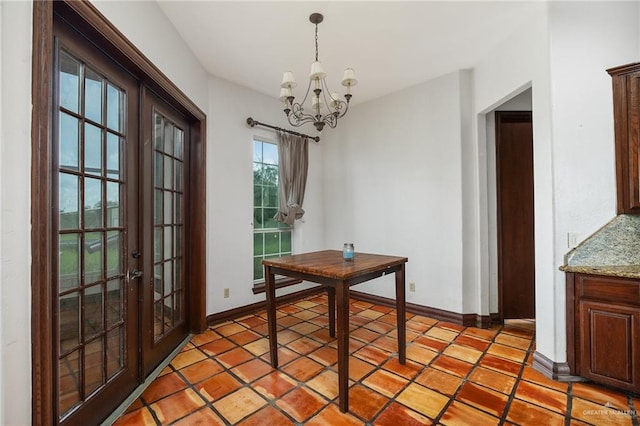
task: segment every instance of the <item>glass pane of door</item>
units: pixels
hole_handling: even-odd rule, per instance
[[[183,214],[183,185],[184,131],[168,118],[154,110],[153,138],[154,142],[153,162],[154,184],[153,217],[154,229],[153,233],[154,243],[154,276],[153,319],[154,341],[158,341],[178,326],[184,324],[185,301],[182,271],[182,245],[184,229]]]
[[[124,244],[124,205],[122,200],[125,184],[123,149],[126,141],[124,122],[126,93],[100,73],[65,51],[60,50],[57,78],[59,86],[58,121],[58,211],[57,216],[58,272],[57,276],[58,370],[58,411],[60,418],[88,400],[125,368],[126,323]]]

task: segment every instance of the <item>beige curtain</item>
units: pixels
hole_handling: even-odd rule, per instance
[[[293,226],[296,219],[300,219],[305,212],[302,208],[305,192],[308,167],[308,139],[306,138],[278,131],[279,179],[279,209],[275,217],[276,221]]]

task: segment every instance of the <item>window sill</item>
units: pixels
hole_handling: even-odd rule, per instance
[[[293,278],[286,277],[282,277],[275,280],[275,287],[276,289],[293,285],[298,284],[302,282],[302,280]],[[264,281],[260,281],[262,282],[254,283],[253,290],[253,294],[266,293],[266,285]]]

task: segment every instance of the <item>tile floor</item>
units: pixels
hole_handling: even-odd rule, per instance
[[[535,344],[533,323],[524,321],[488,329],[468,328],[407,313],[407,364],[399,365],[396,355],[395,310],[355,300],[351,301],[350,413],[340,413],[337,403],[337,359],[335,339],[329,338],[326,295],[320,295],[282,306],[278,310],[279,370],[271,369],[269,362],[266,312],[262,312],[210,327],[205,333],[195,336],[162,373],[114,424],[119,425],[145,424],[206,425],[382,425],[403,426],[433,424],[482,426],[496,424],[543,425],[576,425],[593,424],[638,425],[640,397],[585,383],[562,383],[549,380],[531,367]]]

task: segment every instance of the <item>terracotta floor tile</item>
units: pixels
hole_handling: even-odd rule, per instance
[[[225,422],[216,414],[208,407],[205,407],[189,415],[174,423],[172,426],[191,426],[196,425],[219,426],[224,426]]]
[[[318,316],[319,316],[319,314],[313,311],[307,310],[302,311],[297,313],[294,313],[293,316],[294,316],[301,319],[305,321],[307,321]]]
[[[390,357],[390,354],[384,351],[374,347],[370,346],[364,346],[353,354],[353,355],[362,359],[372,364],[376,365],[380,365]]]
[[[459,333],[460,332],[464,330],[465,328],[464,326],[448,322],[442,321],[441,321],[437,323],[437,326],[444,329],[448,329]]]
[[[395,313],[396,312],[392,313],[386,314],[378,318],[378,321],[381,321],[392,325],[395,326],[397,325],[397,317]]]
[[[499,331],[502,333],[506,333],[511,334],[515,336],[520,337],[527,339],[532,339],[535,334],[535,330],[530,329],[526,329],[521,327],[509,325],[507,324]]]
[[[473,370],[468,379],[468,380],[492,389],[507,395],[510,394],[516,382],[516,378],[512,376],[507,375],[488,369],[482,367],[478,367]]]
[[[214,358],[220,363],[227,368],[231,368],[237,365],[247,361],[253,358],[254,356],[253,354],[241,347],[238,347]]]
[[[382,336],[372,342],[371,344],[379,348],[391,353],[397,353],[398,349],[398,340],[387,336]]]
[[[415,382],[450,396],[454,395],[457,390],[462,383],[462,379],[434,368],[428,368],[416,378]]]
[[[211,342],[201,345],[200,349],[210,356],[216,356],[229,350],[233,348],[237,347],[237,345],[225,338],[220,338],[222,339],[215,340]]]
[[[482,356],[482,352],[476,349],[460,345],[453,343],[446,348],[443,353],[454,358],[467,362],[474,364],[476,363],[478,359]]]
[[[197,383],[218,373],[224,370],[224,369],[220,364],[215,361],[211,359],[206,359],[199,362],[195,363],[180,370],[180,372],[189,382],[193,384]]]
[[[514,347],[523,350],[528,350],[531,344],[531,338],[524,338],[515,336],[505,333],[501,333],[497,335],[494,341],[501,344],[508,346]]]
[[[279,344],[281,345],[285,345],[291,342],[299,339],[303,337],[302,335],[298,333],[291,330],[284,330],[277,333],[277,339]],[[268,338],[265,339],[268,341]]]
[[[469,327],[462,332],[462,334],[481,339],[489,341],[493,340],[498,333],[498,329],[482,329],[473,327]]]
[[[305,384],[329,400],[332,400],[338,396],[338,376],[337,372],[328,370],[319,374],[310,380]]]
[[[348,412],[344,413],[340,412],[338,405],[334,404],[329,404],[329,405],[305,423],[306,426],[358,426],[364,425],[362,421],[358,419]]]
[[[470,336],[466,334],[460,334],[454,342],[459,345],[470,347],[476,349],[480,351],[484,351],[488,348],[490,344],[488,341]]]
[[[295,380],[284,374],[276,370],[256,381],[251,386],[252,388],[269,398],[274,399],[278,398],[295,387],[297,383]]]
[[[425,348],[419,345],[413,344],[409,344],[406,349],[406,356],[408,359],[418,363],[422,365],[428,365],[438,354],[438,352]]]
[[[151,403],[187,387],[187,385],[182,378],[181,378],[174,372],[158,378],[151,383],[143,393],[142,397],[147,404]]]
[[[627,397],[624,394],[610,390],[604,387],[590,383],[572,383],[572,395],[603,405],[606,405],[615,408],[625,410],[629,408]]]
[[[322,346],[319,342],[313,340],[306,337],[302,337],[302,338],[289,343],[287,346],[290,349],[300,354],[305,355],[310,353]]]
[[[235,391],[242,386],[242,383],[235,379],[232,375],[225,371],[214,376],[202,382],[196,386],[198,392],[202,395],[209,401],[213,401],[218,400],[228,394]]]
[[[401,403],[432,419],[436,418],[443,409],[449,402],[450,398],[423,386],[413,383],[412,383],[397,396],[396,401]]]
[[[497,425],[501,422],[499,419],[468,405],[455,401],[447,408],[439,422],[447,426],[467,426],[471,425],[486,426]]]
[[[523,362],[526,356],[526,352],[522,350],[499,344],[493,343],[487,351],[487,353],[503,358],[520,363]]]
[[[245,330],[247,329],[243,326],[234,322],[228,323],[214,328],[214,331],[223,336],[227,337]]]
[[[535,346],[535,321],[512,321],[486,329],[460,326],[409,313],[405,314],[407,329],[407,363],[399,364],[397,352],[396,310],[366,302],[352,300],[350,304],[349,375],[350,412],[341,414],[338,408],[337,341],[328,334],[327,296],[323,293],[281,306],[277,311],[279,369],[271,368],[266,313],[262,311],[211,327],[187,343],[138,400],[133,402],[115,424],[204,425],[232,424],[273,426],[299,424],[328,426],[347,425],[449,425],[481,426],[499,423],[516,426],[567,424],[576,426],[608,424],[637,425],[637,421],[629,415],[631,406],[640,407],[640,398],[590,383],[563,383],[549,379],[531,367]]]
[[[435,360],[431,362],[430,366],[444,371],[459,377],[466,377],[469,372],[473,367],[475,365],[444,355],[439,355]]]
[[[218,339],[222,336],[210,329],[208,329],[204,332],[196,335],[191,339],[191,343],[197,346],[201,346],[202,345]]]
[[[337,363],[337,350],[331,347],[323,346],[314,351],[308,355],[310,358],[326,366],[330,366]]]
[[[395,328],[395,326],[390,324],[378,321],[372,321],[368,323],[363,326],[375,332],[377,332],[381,334],[384,334],[390,331]]]
[[[266,400],[253,390],[247,387],[244,387],[218,401],[213,403],[214,406],[227,421],[232,424],[236,424],[242,419],[257,411],[268,403]]]
[[[516,391],[515,397],[528,402],[548,409],[560,413],[565,413],[567,406],[567,395],[526,381],[520,381]]]
[[[432,424],[430,419],[400,404],[393,402],[377,417],[373,423],[373,425],[380,426],[423,426]]]
[[[197,349],[193,349],[191,350],[179,353],[171,362],[171,365],[177,370],[205,359],[208,357],[203,352]]]
[[[323,365],[306,357],[302,357],[298,359],[291,362],[281,369],[284,372],[288,374],[297,380],[303,382],[309,380],[325,368]]]
[[[290,330],[292,330],[304,336],[310,334],[319,329],[320,329],[320,327],[314,324],[307,322],[304,322],[300,323],[290,327]]]
[[[432,350],[437,351],[441,351],[445,349],[450,343],[444,341],[424,336],[421,336],[415,339],[414,343],[424,346]]]
[[[258,334],[251,330],[244,330],[244,331],[228,336],[228,339],[234,342],[239,345],[244,345],[250,342],[252,342],[262,337],[262,336]]]
[[[156,425],[156,422],[151,413],[147,407],[143,407],[127,413],[117,419],[113,424],[115,426],[140,426],[142,425],[147,426]]]
[[[269,351],[269,342],[268,338],[261,338],[243,346],[243,348],[247,350],[256,356],[261,356]]]
[[[296,424],[293,422],[280,411],[271,406],[267,406],[251,415],[247,418],[239,423],[238,426],[263,426],[267,425],[280,426],[292,425]]]
[[[303,322],[303,320],[294,316],[288,316],[277,320],[278,324],[284,327],[290,327],[294,325],[299,324]]]
[[[239,365],[230,370],[246,383],[250,383],[259,378],[271,372],[273,369],[271,365],[259,359],[253,359],[245,363]]]
[[[485,354],[485,356],[481,358],[479,362],[481,366],[495,370],[502,373],[508,374],[513,376],[517,376],[522,368],[522,365],[513,361],[509,360],[489,354]]]
[[[452,342],[457,337],[459,333],[457,331],[453,331],[441,328],[436,326],[428,330],[425,334],[428,336],[442,340],[446,342]]]
[[[304,387],[299,387],[286,394],[276,402],[276,405],[285,411],[297,421],[300,422],[304,422],[325,406],[326,402],[325,400],[313,391]]]
[[[278,356],[279,368],[284,366],[293,360],[298,359],[301,355],[285,347],[279,347],[278,350]],[[261,359],[270,364],[270,354],[268,350],[267,352],[260,356]]]
[[[370,363],[359,359],[355,357],[351,356],[348,361],[349,363],[349,378],[352,380],[358,381],[360,380],[374,370],[376,367]]]
[[[407,359],[404,365],[400,364],[399,359],[395,357],[393,357],[386,362],[382,367],[383,368],[409,380],[411,380],[424,368],[424,364],[417,363]]]
[[[545,409],[541,407],[516,399],[514,399],[511,404],[510,408],[508,412],[507,419],[517,424],[527,425],[563,426],[565,421],[564,416]]]
[[[523,371],[522,378],[523,379],[543,386],[549,388],[565,393],[567,392],[568,386],[568,382],[561,382],[554,380],[548,378],[541,373],[537,371],[531,367],[525,367]]]
[[[161,399],[150,405],[150,408],[155,414],[162,424],[166,424],[170,423],[187,415],[197,410],[201,407],[205,405],[205,402],[193,389],[189,388]]]
[[[308,309],[316,306],[318,304],[308,300],[303,300],[299,302],[296,302],[295,305],[296,306],[303,309]]]
[[[367,377],[362,383],[372,389],[388,397],[392,398],[406,386],[409,381],[390,372],[383,370],[377,370]]]
[[[255,327],[262,325],[267,324],[266,320],[260,317],[252,315],[249,315],[249,316],[236,320],[236,322],[240,323],[246,327],[250,329],[252,329]]]
[[[484,387],[475,384],[471,382],[464,383],[457,395],[456,400],[466,403],[482,410],[492,415],[497,417],[501,416],[508,400],[508,396]]]
[[[389,400],[388,398],[366,387],[359,384],[356,384],[349,389],[349,408],[351,412],[365,419],[371,419],[386,405]]]

